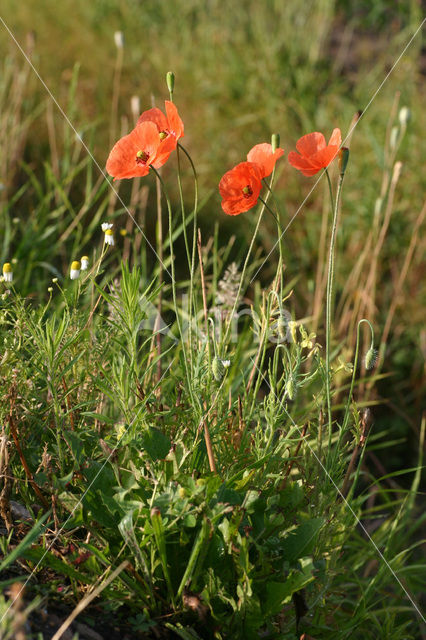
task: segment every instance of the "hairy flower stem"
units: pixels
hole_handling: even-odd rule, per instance
[[[276,222],[278,238],[277,241],[279,249],[279,262],[277,271],[276,286],[277,290],[279,285],[280,290],[280,301],[283,297],[283,282],[282,271],[284,262],[283,261],[283,256],[282,237],[283,233],[282,229],[280,213],[277,208],[276,215],[263,199],[259,196],[259,200],[264,204],[266,208],[271,214]],[[266,183],[265,179],[263,182]]]
[[[193,285],[195,268],[195,261],[197,246],[197,221],[198,199],[198,179],[196,169],[191,157],[184,147],[178,143],[177,147],[178,169],[178,180],[182,214],[184,236],[189,268],[190,268],[189,304],[189,315],[188,336],[191,364],[192,365],[193,359],[192,336],[193,293],[194,289]],[[180,173],[180,158],[179,153],[180,149],[185,154],[191,166],[194,179],[194,205],[193,216],[194,214],[193,227],[192,250],[190,257],[186,229],[186,220]]]
[[[328,181],[332,206],[334,210],[329,252],[327,284],[326,301],[326,351],[325,355],[327,412],[328,414],[328,455],[331,449],[332,431],[331,387],[330,380],[331,376],[330,367],[331,318],[333,298],[334,264],[335,241],[336,241],[339,206],[344,176],[344,172],[339,174],[339,179],[336,198],[334,203],[332,189],[330,178],[326,168],[325,171]]]

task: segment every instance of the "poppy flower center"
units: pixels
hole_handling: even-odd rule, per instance
[[[164,140],[168,135],[169,134],[165,131],[161,131],[159,134],[160,140]]]
[[[247,198],[251,197],[253,195],[253,191],[249,185],[246,185],[242,190],[244,197]]]
[[[142,150],[139,150],[136,155],[136,163],[139,164],[145,164],[149,157],[149,154],[146,152]]]

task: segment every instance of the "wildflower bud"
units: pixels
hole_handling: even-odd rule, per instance
[[[166,81],[168,89],[171,95],[172,95],[174,90],[175,76],[173,72],[169,71],[166,75]]]
[[[401,126],[405,127],[410,120],[411,118],[411,112],[409,108],[405,106],[400,109],[399,114],[399,121],[401,125]]]
[[[122,49],[124,46],[124,35],[122,31],[116,31],[114,34],[114,41],[117,48],[118,49]]]
[[[107,244],[111,246],[114,246],[114,240],[113,231],[110,229],[106,229],[105,232],[105,236],[104,240],[105,244]]]
[[[57,279],[56,277],[52,279],[52,283],[57,283],[58,281],[58,277]]]
[[[376,349],[374,349],[372,345],[369,350],[367,352],[365,356],[365,367],[368,371],[369,370],[373,369],[377,362],[378,357],[378,353]]]
[[[391,149],[395,149],[396,147],[398,137],[398,133],[399,131],[398,127],[394,126],[391,131],[390,138],[390,145]]]
[[[53,292],[53,287],[49,286],[47,290],[50,294],[51,293]]]
[[[294,382],[292,377],[290,377],[286,383],[285,388],[285,396],[289,398],[291,400],[293,400],[295,395],[295,387]]]
[[[275,153],[280,144],[280,135],[278,134],[272,134],[271,140],[272,152]]]
[[[4,263],[3,268],[3,273],[4,281],[7,282],[11,283],[13,280],[13,272],[12,265],[9,263]]]
[[[121,228],[119,232],[121,236],[125,237],[126,235],[127,237],[127,230],[125,228]]]
[[[89,257],[87,256],[83,256],[81,259],[81,270],[84,271],[88,269],[89,265]]]
[[[185,498],[186,494],[186,490],[182,487],[179,487],[178,493],[180,498]]]
[[[349,157],[349,149],[346,147],[342,147],[339,152],[338,154],[338,158],[340,175],[343,176],[346,170],[347,165]]]
[[[70,280],[74,280],[78,278],[80,274],[80,270],[81,266],[79,261],[73,261],[71,265],[70,276]]]
[[[212,363],[212,372],[214,377],[217,382],[221,382],[225,374],[225,368],[221,359],[216,356],[215,356]]]
[[[153,507],[150,512],[150,514],[151,518],[158,517],[162,516],[161,515],[161,512],[159,508],[157,507]]]

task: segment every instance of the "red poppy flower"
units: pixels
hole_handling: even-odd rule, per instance
[[[184,126],[176,107],[171,101],[165,101],[166,116],[159,108],[153,108],[142,113],[138,120],[138,124],[145,122],[151,122],[156,125],[160,141],[160,145],[157,154],[156,162],[152,164],[156,168],[162,166],[167,160],[171,152],[176,148],[177,142],[180,138],[184,136]]]
[[[302,172],[306,176],[313,176],[322,169],[327,167],[337,155],[341,144],[341,134],[340,129],[335,128],[327,146],[323,134],[316,132],[308,134],[300,138],[296,144],[296,148],[299,153],[293,151],[288,154],[288,159],[291,165]]]
[[[257,203],[261,188],[262,170],[258,164],[251,162],[242,162],[226,173],[222,178],[219,184],[219,190],[222,197],[222,207],[225,213],[229,215],[237,215],[250,209]]]
[[[254,146],[249,152],[246,159],[250,162],[254,162],[260,166],[263,178],[271,174],[277,160],[284,154],[284,150],[278,147],[274,153],[271,144],[267,143],[262,143]]]
[[[106,166],[106,171],[116,179],[138,177],[147,175],[149,171],[150,165],[156,166],[157,158],[157,153],[161,142],[159,138],[157,128],[155,124],[151,122],[145,122],[136,126],[134,130],[129,134],[121,138],[114,146],[109,155]]]

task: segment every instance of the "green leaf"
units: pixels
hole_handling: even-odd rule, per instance
[[[287,534],[282,545],[284,559],[290,562],[294,562],[299,558],[309,555],[312,551],[315,545],[317,536],[323,524],[323,518],[315,518],[301,524]]]
[[[40,534],[44,524],[51,512],[50,510],[40,519],[23,539],[4,559],[0,566],[0,572],[2,571],[15,561],[17,558],[22,557],[24,553],[38,537]]]
[[[312,573],[313,565],[311,559],[305,565],[301,571],[295,569],[291,571],[285,582],[280,582],[268,581],[266,588],[266,598],[264,604],[264,610],[266,615],[276,615],[282,608],[285,603],[290,600],[293,593],[300,590],[310,582],[314,580]]]
[[[148,427],[142,435],[142,445],[153,461],[165,458],[169,452],[171,447],[171,439],[155,427]]]

